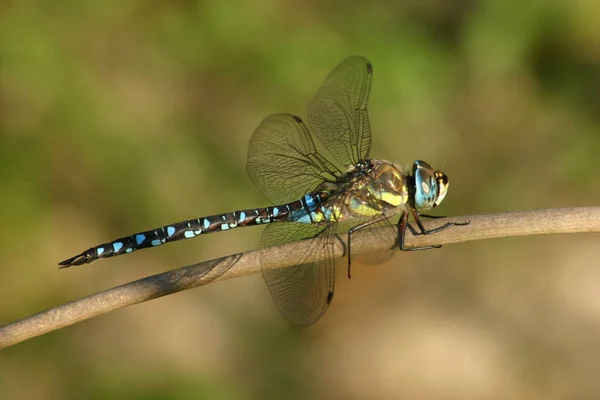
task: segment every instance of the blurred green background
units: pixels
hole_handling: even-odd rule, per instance
[[[418,158],[445,169],[453,183],[439,214],[454,215],[599,204],[598,158],[600,146],[600,3],[593,1],[437,0],[415,1],[137,1],[10,1],[0,6],[0,325],[143,276],[258,247],[261,228],[241,229],[58,272],[57,262],[98,243],[176,221],[267,204],[245,174],[246,145],[253,130],[267,114],[286,111],[305,117],[307,104],[326,75],[344,58],[355,53],[367,57],[374,65],[371,109],[373,156],[408,164]],[[301,331],[289,326],[275,308],[260,275],[219,283],[127,308],[22,343],[0,352],[0,398],[5,399],[141,399],[388,398],[421,399],[475,398],[547,399],[600,397],[600,259],[598,234],[505,239],[452,245],[437,251],[397,254],[389,263],[373,266],[356,265],[353,281],[346,280],[344,260],[339,265],[336,297],[326,316],[315,325]]]

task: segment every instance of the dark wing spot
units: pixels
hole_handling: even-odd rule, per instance
[[[333,298],[334,293],[335,292],[331,291],[328,293],[327,300],[327,304],[330,304]]]

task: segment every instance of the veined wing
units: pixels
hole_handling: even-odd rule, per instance
[[[250,141],[246,166],[248,175],[261,192],[274,204],[283,204],[297,200],[324,181],[335,182],[336,176],[340,171],[324,157],[318,153],[311,136],[302,120],[298,117],[288,114],[275,114],[264,119],[254,132]]]
[[[334,267],[332,235],[336,224],[308,224],[289,222],[270,224],[266,226],[261,239],[261,248],[290,243],[296,243],[303,239],[312,239],[309,250],[298,258],[298,265],[285,268],[268,268],[269,260],[261,259],[263,277],[269,288],[274,301],[281,312],[294,323],[300,325],[308,325],[314,323],[327,309],[333,297],[335,268]],[[315,258],[321,259],[321,261],[311,262]]]
[[[368,114],[368,103],[372,77],[372,66],[365,58],[354,56],[342,61],[328,76],[318,91],[308,108],[308,119],[310,127],[336,160],[345,166],[353,165],[369,156],[371,140],[370,126]]]
[[[398,229],[396,225],[399,216],[384,218],[380,221],[373,223],[358,231],[356,233],[360,232],[361,236],[368,240],[378,243],[390,243],[398,237]],[[384,263],[389,260],[395,255],[396,252],[391,245],[390,248],[386,250],[373,251],[365,253],[352,255],[352,262],[357,261],[364,264],[373,265]],[[363,218],[352,221],[352,227],[356,227],[363,223],[367,222],[368,218]],[[346,231],[345,226],[339,226],[337,232]],[[353,238],[354,236],[349,239],[355,244]]]

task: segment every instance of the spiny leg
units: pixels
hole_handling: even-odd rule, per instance
[[[416,223],[420,230],[422,234],[426,235],[439,232],[448,228],[455,225],[457,224],[453,222],[449,222],[445,224],[430,230],[425,229],[422,223],[419,215],[415,208],[411,208],[411,212]]]
[[[412,251],[425,250],[435,248],[441,248],[441,245],[432,245],[413,247],[405,247],[405,234],[408,227],[408,213],[405,211],[398,222],[399,248],[403,251]],[[427,230],[422,224],[419,213],[413,208],[411,208],[411,212],[416,223],[422,235],[427,235],[439,232],[454,226],[470,225],[470,221],[460,222],[449,222],[433,229]],[[433,218],[439,218],[435,216],[423,215],[424,217]]]
[[[347,235],[347,239],[348,261],[348,278],[352,280],[351,271],[351,235],[359,230],[367,227],[374,224],[378,223],[387,219],[385,216],[380,216],[380,217],[370,220],[355,226],[349,229]]]
[[[425,218],[435,219],[446,218],[446,216],[438,216],[426,214],[419,214],[420,217]]]
[[[405,251],[412,251],[425,250],[433,248],[437,248],[442,247],[439,245],[433,245],[414,247],[405,247],[405,237],[406,231],[408,227],[408,216],[409,216],[408,212],[404,211],[401,216],[397,224],[398,228],[399,246],[400,250]],[[427,232],[419,221],[417,223],[422,232]]]
[[[468,225],[472,222],[468,220],[461,222],[449,222],[443,225],[436,228],[430,230],[426,230],[421,223],[421,218],[429,218],[433,219],[446,218],[445,216],[441,215],[437,215],[421,214],[417,213],[415,209],[411,209],[414,218],[417,223],[422,234],[427,235],[431,233],[435,233],[451,227],[452,226],[461,226]]]

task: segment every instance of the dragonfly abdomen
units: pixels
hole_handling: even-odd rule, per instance
[[[329,197],[329,192],[322,191],[307,194],[297,201],[288,204],[284,206],[289,210],[289,215],[285,218],[288,221],[310,224],[315,223],[319,223],[325,221],[334,221],[336,218],[335,214],[331,209],[326,206],[326,202]]]
[[[239,227],[259,225],[279,221],[315,222],[318,217],[322,202],[328,193],[322,193],[306,194],[302,199],[286,205],[244,210],[198,218],[175,223],[151,230],[138,233],[117,239],[91,248],[73,257],[59,263],[63,268],[86,264],[102,258],[106,258],[129,253],[142,249],[160,246],[164,243],[193,238],[203,234],[225,231]],[[290,218],[293,214],[297,218]]]
[[[91,248],[73,257],[59,263],[63,268],[90,263],[96,260],[129,253],[146,248],[156,247],[168,242],[194,238],[202,234],[225,231],[239,227],[258,225],[284,219],[289,211],[287,207],[274,206],[270,207],[242,210],[229,213],[220,214],[183,221],[147,231],[141,232],[114,240]]]

